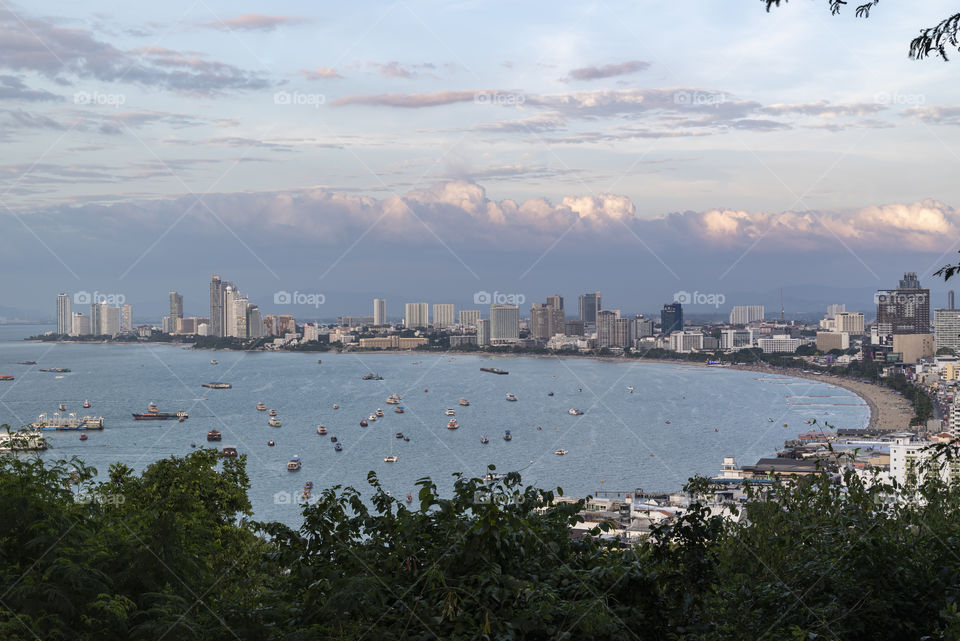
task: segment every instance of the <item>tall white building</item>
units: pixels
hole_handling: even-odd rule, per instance
[[[70,296],[64,292],[57,295],[57,334],[64,335],[72,333],[72,317]]]
[[[106,302],[90,304],[90,334],[97,336],[107,336],[114,337],[120,332],[121,322],[121,308],[109,306]]]
[[[960,353],[960,310],[942,309],[938,309],[934,311],[934,323],[935,349],[948,348]]]
[[[248,304],[246,316],[247,320],[247,338],[260,338],[265,335],[261,312],[260,311],[257,305]]]
[[[446,328],[455,325],[455,307],[453,303],[433,304],[433,326],[436,328]]]
[[[805,342],[799,338],[793,338],[788,335],[776,335],[771,337],[757,339],[757,346],[765,353],[793,353]]]
[[[375,298],[373,302],[373,322],[374,326],[381,326],[386,325],[386,303],[385,299]]]
[[[70,336],[86,336],[91,334],[91,330],[90,317],[80,312],[73,312],[72,315]]]
[[[229,337],[233,337],[237,336],[237,330],[234,300],[238,294],[232,285],[224,285],[223,292],[223,331],[222,336]]]
[[[730,325],[745,325],[757,321],[764,320],[765,310],[763,305],[750,305],[748,306],[734,306],[730,312],[729,321]]]
[[[617,320],[620,316],[619,310],[598,310],[595,314],[597,334],[597,347],[600,348],[618,346],[616,339]]]
[[[459,313],[459,324],[463,326],[476,326],[477,321],[481,318],[481,311],[476,309],[472,309],[468,310],[461,310]]]
[[[852,336],[856,336],[863,335],[865,330],[864,314],[859,312],[838,312],[834,317],[835,331],[848,333]]]
[[[477,342],[478,346],[483,346],[490,345],[491,341],[491,321],[488,319],[476,319],[477,337]]]
[[[519,307],[515,305],[492,304],[490,307],[490,339],[492,343],[503,342],[512,342],[519,339]]]
[[[247,310],[249,303],[247,296],[236,292],[233,297],[233,303],[232,312],[234,333],[229,334],[231,336],[243,339],[248,338],[247,315]]]
[[[425,302],[409,303],[405,304],[405,326],[408,328],[426,328],[429,324],[429,305]]]
[[[744,329],[729,329],[721,331],[720,344],[720,348],[726,350],[732,350],[743,349],[751,347],[753,343],[753,331]]]
[[[674,331],[669,335],[670,349],[675,352],[686,353],[696,350],[703,350],[704,336],[702,332],[696,331]]]
[[[120,326],[119,328],[121,332],[133,332],[133,318],[132,305],[126,304],[121,307]],[[174,329],[177,327],[174,324]]]

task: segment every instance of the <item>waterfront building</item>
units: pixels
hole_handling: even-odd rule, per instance
[[[617,321],[620,315],[618,310],[598,310],[596,317],[597,339],[597,348],[604,348],[620,346],[616,339]]]
[[[614,329],[614,345],[623,349],[633,346],[636,335],[636,324],[635,319],[620,317],[616,319]]]
[[[469,326],[476,327],[477,320],[481,319],[481,311],[477,309],[471,309],[467,310],[460,310],[458,318],[460,326],[468,327]]]
[[[132,332],[134,327],[132,305],[128,304],[123,304],[120,309],[120,333],[127,333]]]
[[[729,324],[734,325],[746,325],[758,321],[764,321],[765,310],[763,305],[748,305],[746,306],[734,306],[731,311],[729,317]]]
[[[930,330],[930,300],[929,289],[922,288],[916,274],[908,271],[895,290],[881,290],[876,293],[877,313],[877,329],[881,339],[895,335],[928,334]]]
[[[292,315],[276,315],[275,320],[275,330],[277,336],[287,336],[285,335],[296,333],[296,324]]]
[[[550,339],[549,331],[548,309],[546,304],[535,302],[531,306],[529,329],[531,338],[542,340]]]
[[[934,356],[935,352],[935,345],[934,336],[930,334],[894,334],[892,345],[894,353],[899,353],[901,356],[900,360],[904,363],[915,363],[924,358],[928,358]]]
[[[277,324],[277,320],[275,315],[265,315],[262,319],[264,336],[272,337],[278,335],[276,328]]]
[[[749,348],[753,346],[753,331],[744,329],[726,329],[721,331],[720,343],[719,344],[720,348],[726,350],[736,350]]]
[[[71,331],[68,333],[72,336],[86,336],[91,334],[90,317],[80,312],[73,312],[71,316]]]
[[[212,275],[210,285],[210,326],[209,331],[210,335],[220,337],[224,336],[223,286],[224,285],[219,276]]]
[[[400,337],[395,335],[384,337],[379,337],[363,338],[359,339],[359,347],[367,349],[403,349],[407,350],[414,349],[427,345],[430,341],[425,337]]]
[[[469,345],[478,345],[477,335],[473,334],[467,335],[453,335],[449,337],[450,345],[451,348]]]
[[[582,320],[576,319],[572,319],[564,322],[564,334],[570,336],[584,336],[586,331],[585,324]]]
[[[71,300],[69,295],[65,293],[59,293],[57,297],[57,334],[62,335],[66,335],[72,333],[72,321]]]
[[[490,340],[492,344],[507,342],[516,342],[519,338],[519,309],[517,305],[493,304],[490,307]]]
[[[183,296],[174,290],[169,293],[169,332],[174,333],[178,332],[179,320],[183,318]]]
[[[859,312],[839,312],[834,317],[834,331],[847,333],[852,336],[863,336],[865,329],[864,314]]]
[[[788,335],[773,335],[769,337],[760,338],[756,341],[759,348],[765,353],[794,353],[804,342],[801,338],[793,338]]]
[[[248,298],[235,290],[230,297],[231,310],[231,318],[228,326],[230,330],[228,335],[236,338],[245,339],[248,337],[247,324],[247,307],[249,304]]]
[[[303,342],[314,342],[318,341],[319,335],[318,330],[318,326],[314,323],[310,322],[304,324],[303,335]]]
[[[941,348],[949,348],[960,354],[960,310],[948,309],[939,309],[934,311],[934,324],[935,348],[938,352]]]
[[[890,454],[889,477],[901,486],[922,481],[928,471],[932,471],[939,476],[942,481],[951,485],[960,481],[960,459],[954,458],[947,460],[942,456],[934,460],[935,451],[931,446],[934,441],[918,439],[915,434],[908,432],[898,432],[890,435],[893,440],[889,447]]]
[[[426,328],[429,324],[429,305],[425,302],[420,302],[416,303],[405,303],[405,319],[404,323],[407,328]]]
[[[681,330],[670,333],[669,338],[669,344],[672,351],[683,353],[702,350],[704,347],[703,343],[704,337],[703,333],[698,331],[685,331]]]
[[[373,312],[373,326],[382,326],[386,325],[386,303],[385,299],[375,298],[373,302],[374,309]]]
[[[455,305],[452,303],[433,304],[433,327],[440,329],[451,327],[455,324]]]
[[[486,346],[491,344],[491,320],[487,319],[477,319],[476,323],[477,333],[477,342],[478,346]]]
[[[118,335],[120,331],[121,319],[121,309],[118,307],[113,307],[104,302],[92,303],[90,306],[90,314],[91,334],[95,336],[107,336],[114,337]]]
[[[598,292],[588,293],[580,296],[578,300],[579,308],[579,320],[584,322],[585,325],[594,325],[597,321],[597,314],[601,308],[601,292],[597,291]]]
[[[246,315],[247,336],[250,338],[260,338],[265,336],[262,316],[258,306],[251,304],[247,304]]]
[[[637,315],[634,322],[635,324],[635,337],[639,338],[654,335],[655,324],[653,319],[648,319],[641,315]]]
[[[849,334],[845,332],[817,332],[816,337],[816,344],[817,350],[825,353],[835,349],[845,350],[849,348]]]
[[[667,335],[675,331],[682,331],[684,326],[682,303],[675,302],[664,305],[661,315],[661,333]]]

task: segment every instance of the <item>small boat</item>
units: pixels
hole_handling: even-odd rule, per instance
[[[397,456],[395,455],[391,455],[383,458],[384,462],[391,463],[393,463],[397,462]]]
[[[20,361],[16,364],[23,365],[37,365],[36,361]]]
[[[88,435],[84,433],[81,433],[79,439],[81,441],[85,441],[88,439]]]
[[[551,390],[550,392],[548,392],[547,396],[550,397],[554,396],[554,394]]]
[[[506,400],[509,401],[517,401],[518,399],[516,395],[511,393],[507,393],[506,396]]]
[[[222,382],[217,382],[215,381],[202,384],[201,386],[206,388],[213,389],[231,389],[233,384]]]
[[[536,430],[538,431],[542,431],[542,426],[537,426]]]
[[[82,407],[85,409],[89,409],[91,406],[91,402],[90,404],[89,400],[85,400],[82,405]]]
[[[408,503],[412,503],[413,499],[412,493],[409,493],[409,491],[406,495],[406,502]]]
[[[506,441],[511,441],[512,439],[512,435],[510,430],[505,430],[505,432],[503,438]]]
[[[377,373],[370,373],[363,376],[362,375],[362,380],[383,380],[383,377]]]
[[[224,447],[222,450],[222,457],[227,458],[234,458],[238,456],[238,450],[234,447]]]
[[[278,416],[277,415],[277,411],[274,409],[270,409],[269,412],[269,416],[274,417]]]
[[[210,362],[211,365],[217,365],[219,361],[211,359]]]
[[[768,422],[772,422],[770,423],[774,422],[774,419],[770,418],[768,418]]]
[[[343,449],[341,444],[340,443],[336,443],[335,446],[335,451],[339,452]]]
[[[388,404],[395,405],[399,404],[401,399],[399,395],[395,393],[389,397],[386,398],[385,401]]]
[[[428,388],[424,388],[424,393],[427,393],[428,392]]]
[[[405,410],[402,406],[399,406],[394,409],[394,411],[395,413],[402,414],[406,411]]]
[[[311,497],[311,489],[305,487],[301,494],[301,499],[305,500],[309,500]]]
[[[375,413],[377,417],[384,417],[384,413],[382,409],[378,408]]]
[[[568,410],[568,414],[575,416],[583,415],[584,413],[583,411],[576,408],[571,408]]]
[[[317,364],[322,364],[322,360],[320,359],[318,359]]]
[[[506,375],[510,372],[503,370],[497,368],[493,368],[481,367],[480,371],[502,375]]]
[[[445,415],[448,416],[455,416],[456,413],[455,410],[449,408],[445,410]]]
[[[367,420],[370,422],[375,422],[377,419],[377,417],[375,413],[369,415]]]
[[[362,419],[360,422],[360,426],[363,427],[367,427],[368,425],[368,423],[366,419]]]
[[[266,405],[261,402],[256,404],[256,409],[259,411],[267,411],[267,409]]]
[[[318,435],[326,435],[328,432],[324,425],[319,425],[316,430]]]
[[[339,409],[339,405],[336,403],[334,403],[332,407],[333,407],[334,411],[335,410]]]
[[[191,448],[196,448],[196,444],[195,442],[191,442],[190,445]]]
[[[61,373],[68,373],[72,371],[68,368],[42,368],[38,370],[42,372]]]
[[[293,456],[287,464],[287,471],[298,471],[302,468],[302,464],[299,456]]]
[[[395,438],[399,439],[403,439],[404,437],[403,433],[402,432],[398,432],[395,434]]]
[[[566,455],[567,451],[564,449],[558,449],[555,451],[555,455],[561,456]]]
[[[208,442],[218,441],[222,441],[222,433],[215,429],[211,429],[213,430],[208,431],[206,438]]]
[[[671,421],[669,420],[665,420],[665,424],[671,424]]]
[[[633,393],[635,389],[635,387],[633,386],[627,386],[627,390],[631,393]]]
[[[788,425],[789,424],[785,423],[784,422],[783,427],[788,427]]]
[[[408,437],[404,436],[403,440],[405,441],[403,442],[410,442],[411,439]]]
[[[469,406],[470,402],[466,399],[465,398],[461,398],[460,400],[459,398],[458,404],[461,406]]]
[[[178,422],[182,423],[183,422],[185,421],[187,417],[183,415],[179,415],[177,418]]]
[[[275,441],[273,440],[269,440],[267,444],[267,445],[271,447],[275,446]]]
[[[480,439],[481,444],[488,444],[489,442],[489,438],[484,435],[485,436],[481,436]]]
[[[272,417],[268,420],[268,425],[272,427],[278,427],[278,428],[282,426],[282,422],[279,419]]]
[[[459,428],[459,424],[455,418],[451,418],[446,427],[449,430],[454,430]]]
[[[337,443],[338,442],[338,438],[334,435],[330,437],[330,441],[333,443]]]
[[[58,408],[60,412],[66,411],[66,405],[61,403]]]

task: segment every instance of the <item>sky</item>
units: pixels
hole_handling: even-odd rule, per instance
[[[868,20],[830,15],[826,2],[796,0],[767,13],[761,0],[603,1],[578,3],[437,1],[357,2],[334,6],[302,2],[136,2],[0,2],[0,315],[53,314],[58,291],[120,294],[142,315],[159,318],[171,289],[184,293],[185,314],[205,315],[210,274],[235,282],[265,311],[315,318],[372,313],[372,297],[388,299],[388,316],[400,316],[404,301],[453,302],[464,308],[494,292],[533,302],[559,292],[575,312],[577,294],[601,289],[605,308],[653,314],[680,292],[690,292],[690,313],[724,313],[733,303],[778,306],[781,289],[789,315],[813,311],[834,302],[869,311],[874,290],[895,286],[905,271],[917,271],[939,307],[948,286],[931,274],[960,255],[960,183],[955,176],[960,150],[959,62],[908,59],[909,39],[957,9],[951,1],[880,2]],[[280,291],[314,294],[311,304],[286,306],[273,302]]]

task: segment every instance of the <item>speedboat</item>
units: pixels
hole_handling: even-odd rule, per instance
[[[330,441],[333,443],[337,443],[338,442],[338,438],[334,435],[330,437]]]
[[[489,442],[489,438],[484,435],[485,436],[481,436],[480,439],[481,444],[488,444]]]
[[[383,409],[378,408],[375,413],[377,417],[384,417],[384,412],[381,410]]]
[[[340,443],[336,443],[335,446],[335,451],[339,452],[343,449],[341,444]]]
[[[82,407],[86,409],[90,408],[91,406],[91,402],[90,404],[89,400],[85,400],[83,403]]]
[[[506,441],[511,441],[512,439],[512,435],[510,430],[505,430],[505,432],[503,438]]]
[[[256,408],[259,411],[267,411],[267,409],[266,405],[261,402],[257,403]]]
[[[446,427],[449,430],[454,430],[459,428],[459,424],[455,418],[451,418]]]
[[[516,395],[511,393],[507,393],[506,396],[506,400],[509,401],[517,401],[518,399]]]
[[[770,418],[768,418],[768,422],[772,422],[770,423],[774,422],[774,419]]]
[[[298,471],[302,468],[302,464],[299,456],[293,456],[287,464],[287,471]]]
[[[403,440],[405,441],[403,442],[410,442],[411,439],[409,437],[405,436],[404,436]]]
[[[393,455],[389,455],[391,456],[384,457],[384,462],[390,463],[394,463],[397,462],[397,456]]]
[[[672,422],[669,419],[667,420],[665,420],[665,424],[669,424]]]
[[[401,414],[405,412],[405,409],[401,406],[399,406],[394,409],[395,414],[396,413]]]
[[[469,406],[470,402],[466,399],[465,398],[461,398],[460,400],[459,398],[458,404],[461,406]]]
[[[368,423],[366,419],[362,419],[360,422],[360,426],[363,427],[367,427],[368,425]]]
[[[548,392],[547,396],[550,397],[554,396],[554,394],[551,390],[550,392]]]
[[[568,410],[568,414],[575,416],[583,415],[584,413],[583,411],[576,408],[571,408]]]
[[[564,449],[557,449],[555,452],[556,455],[561,456],[565,455],[568,452]]]
[[[327,430],[323,425],[319,425],[317,428],[317,434],[320,435],[325,435],[327,434]]]
[[[210,360],[210,364],[213,365],[219,364],[218,363],[218,361],[216,360]]]
[[[374,422],[378,419],[377,418],[376,414],[370,414],[367,419],[370,422]]]
[[[66,405],[61,403],[58,408],[60,412],[66,411]]]
[[[400,400],[399,396],[395,394],[385,399],[385,403],[393,405],[395,405],[399,404]]]
[[[269,440],[267,444],[267,445],[271,447],[275,446],[275,442],[273,440]]]
[[[222,457],[227,458],[234,458],[238,456],[237,448],[233,447],[224,447],[222,450]]]
[[[269,416],[274,417],[278,416],[277,415],[277,411],[274,409],[270,409],[269,412]]]
[[[208,431],[208,432],[206,437],[208,441],[221,441],[222,437],[221,432],[215,429]]]
[[[84,433],[80,434],[79,440],[84,441],[85,441],[88,439],[88,435]]]
[[[455,410],[451,409],[446,409],[445,411],[445,415],[448,416],[455,416],[456,413]]]
[[[395,438],[399,439],[403,439],[404,437],[403,433],[402,432],[398,432],[395,434]]]
[[[268,421],[268,425],[272,427],[281,427],[282,425],[281,421],[279,419],[271,417]]]
[[[332,407],[333,407],[334,411],[335,410],[339,409],[339,405],[336,403],[334,403]]]

